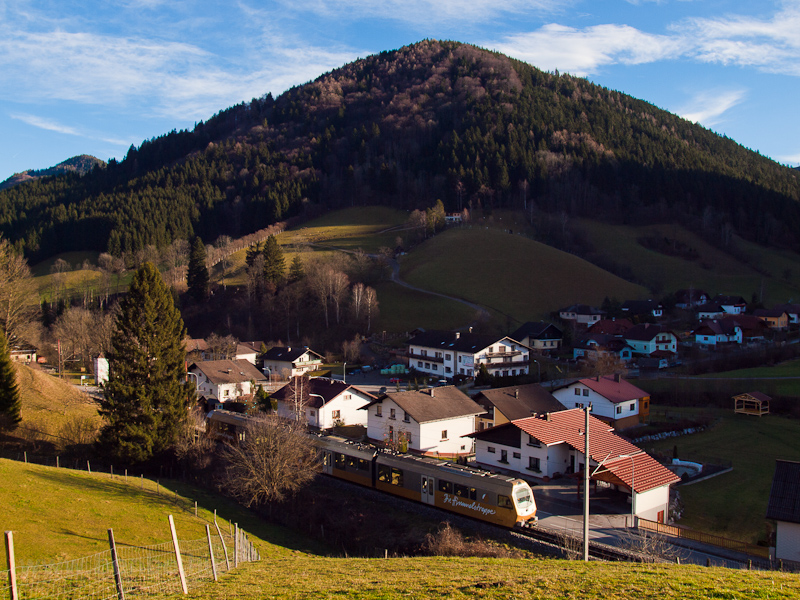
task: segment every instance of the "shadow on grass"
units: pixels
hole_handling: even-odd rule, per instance
[[[143,490],[140,485],[140,480],[132,479],[127,482],[121,477],[110,478],[98,475],[79,477],[76,473],[66,469],[48,469],[29,473],[34,477],[66,490],[70,489],[128,498],[133,502],[143,503],[155,509],[167,509],[174,507],[175,511],[194,518],[194,501],[198,506],[198,510],[207,514],[216,512],[219,525],[223,532],[231,533],[229,523],[237,524],[251,536],[273,545],[310,554],[329,555],[330,548],[312,539],[294,532],[286,528],[268,523],[254,511],[243,507],[231,499],[216,493],[176,481],[160,481],[156,491],[156,482],[147,479]],[[202,513],[196,518],[206,523],[213,524],[213,517],[207,520]],[[67,529],[62,529],[62,534],[77,535]],[[89,536],[85,539],[99,539]]]

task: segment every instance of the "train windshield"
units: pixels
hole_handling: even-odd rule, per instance
[[[534,503],[532,493],[528,486],[517,486],[514,491],[514,498],[519,511],[525,511],[534,507]]]

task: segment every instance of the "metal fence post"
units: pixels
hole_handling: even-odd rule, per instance
[[[13,540],[13,532],[9,530],[5,532],[5,540],[9,571],[9,576],[8,574],[11,600],[18,600],[19,597],[17,588],[15,566],[15,558]]]
[[[121,572],[113,533],[113,529],[109,528],[108,531],[108,536],[110,547],[113,566],[114,577],[116,586],[118,600],[125,600],[124,591],[122,583]]]
[[[188,595],[188,591],[185,574],[184,570],[174,523],[173,516],[169,514],[168,519],[177,563],[182,590],[184,595]]]
[[[215,559],[210,531],[210,527],[207,523],[205,526],[207,537],[211,566],[213,578],[215,582],[218,581]]]

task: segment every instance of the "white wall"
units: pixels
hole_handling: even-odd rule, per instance
[[[634,504],[633,508],[635,516],[654,521],[658,521],[658,511],[664,511],[664,521],[666,522],[669,517],[669,486],[662,486],[645,492],[634,494]]]
[[[781,521],[778,521],[776,535],[776,559],[790,560],[800,562],[800,524]]]
[[[320,409],[315,409],[317,414],[316,423],[313,423],[311,417],[309,417],[309,422],[323,429],[333,427],[335,419],[333,417],[333,411],[340,410],[340,419],[347,425],[362,425],[367,426],[368,422],[368,415],[367,411],[359,409],[369,403],[372,399],[362,393],[352,389],[348,389],[331,400]]]
[[[576,408],[576,404],[581,404],[585,406],[590,403],[592,404],[592,416],[600,416],[612,419],[619,419],[632,416],[639,414],[639,405],[638,400],[632,400],[619,403],[622,408],[621,413],[617,414],[616,410],[617,404],[612,403],[608,399],[585,386],[579,383],[574,383],[568,387],[559,389],[552,392],[556,399],[566,406],[567,409]],[[580,395],[575,395],[575,388],[580,390]],[[630,410],[630,404],[634,404],[634,411]]]

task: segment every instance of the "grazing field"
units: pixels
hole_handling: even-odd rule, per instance
[[[753,543],[766,539],[767,527],[765,516],[776,459],[800,460],[800,421],[771,415],[762,417],[734,414],[731,406],[730,410],[703,408],[693,410],[716,414],[717,424],[703,432],[656,442],[646,442],[642,444],[645,450],[661,450],[671,455],[676,445],[679,458],[691,460],[696,457],[709,457],[725,459],[732,463],[732,471],[691,485],[678,487],[685,506],[684,515],[679,524],[706,532]]]
[[[547,317],[550,312],[574,303],[600,305],[605,297],[635,299],[647,297],[647,290],[613,275],[577,257],[518,235],[509,234],[497,229],[463,227],[443,232],[414,249],[401,263],[401,277],[413,285],[465,299],[497,312],[512,328],[526,321]]]
[[[466,326],[476,319],[476,312],[469,307],[456,301],[409,289],[393,282],[385,281],[374,286],[378,296],[380,315],[374,331],[404,332],[416,328],[449,330]]]
[[[279,598],[384,600],[398,598],[412,598],[420,600],[457,599],[481,599],[492,600],[520,598],[550,600],[560,598],[591,600],[680,600],[704,598],[790,599],[800,595],[800,579],[797,575],[703,567],[529,559],[439,558],[348,559],[315,557],[297,553],[290,556],[267,557],[267,561],[246,565],[217,584],[210,584],[190,594],[189,598],[208,600],[240,598],[275,599]]]
[[[713,296],[718,293],[740,295],[749,301],[754,293],[760,298],[763,290],[763,301],[767,306],[799,297],[800,255],[791,252],[766,248],[738,239],[733,239],[739,251],[736,255],[726,253],[703,240],[699,236],[677,225],[656,225],[639,227],[616,225],[581,219],[578,224],[597,251],[616,263],[629,267],[637,279],[652,287],[660,287],[665,293],[684,288],[702,289]],[[697,257],[693,260],[672,256],[646,248],[637,241],[641,237],[675,240],[696,251]]]

